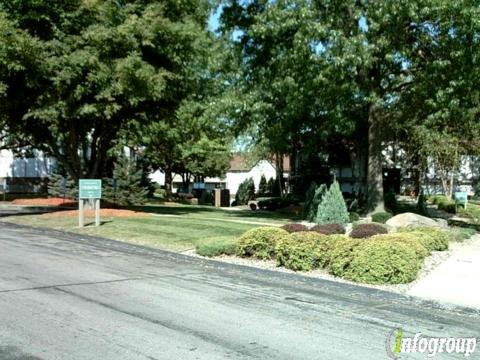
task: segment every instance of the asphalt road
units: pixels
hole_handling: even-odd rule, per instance
[[[445,310],[435,305],[379,291],[281,273],[263,271],[187,257],[112,241],[31,229],[0,223],[0,359],[99,359],[103,360],[140,359],[242,359],[387,359],[386,340],[389,333],[399,327],[412,334],[419,332],[433,336],[480,336],[479,313],[457,309]],[[479,348],[471,358],[480,358]],[[434,358],[464,358],[449,355]],[[427,358],[423,356],[401,358]]]

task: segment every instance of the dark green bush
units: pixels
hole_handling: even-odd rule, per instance
[[[415,280],[422,264],[422,260],[418,258],[416,251],[412,248],[410,244],[393,241],[379,241],[376,239],[371,239],[363,242],[353,250],[354,255],[347,272],[345,274],[345,278],[353,281],[372,284],[393,284],[408,283]]]
[[[295,271],[309,271],[315,268],[321,267],[328,263],[330,246],[332,241],[328,237],[315,232],[297,232],[292,234],[288,237],[283,238],[277,243],[276,252],[278,266],[282,266]]]
[[[385,224],[389,219],[393,217],[393,216],[391,213],[387,212],[378,212],[373,214],[372,215],[372,222]]]
[[[238,239],[233,239],[229,237],[221,237],[219,238],[212,238],[207,241],[196,246],[196,251],[198,255],[204,256],[211,257],[223,255],[234,255],[236,252],[238,243]]]
[[[309,230],[317,232],[325,235],[344,234],[345,234],[345,229],[343,225],[339,224],[325,224],[321,225],[316,225]]]
[[[265,175],[262,174],[259,184],[259,187],[258,192],[260,196],[265,196],[267,195],[269,190],[268,191],[268,186],[267,181]]]
[[[425,227],[421,228],[408,228],[400,229],[400,233],[405,233],[415,237],[430,251],[443,251],[448,249],[451,236],[448,231],[437,228]]]
[[[383,225],[374,223],[369,223],[367,224],[360,224],[354,227],[351,233],[350,232],[350,237],[358,239],[362,239],[370,237],[375,235],[384,234],[388,233],[388,231]]]
[[[320,205],[318,206],[317,213],[315,221],[318,224],[347,224],[349,221],[349,216],[346,204],[339,186],[338,182],[334,182],[322,198]]]
[[[426,196],[422,193],[419,195],[416,208],[416,212],[421,215],[428,216],[428,209],[426,200]]]
[[[352,222],[352,223],[360,220],[360,215],[356,212],[350,212],[349,215],[350,222]]]
[[[456,212],[456,206],[454,201],[448,199],[447,197],[443,196],[444,197],[439,197],[436,203],[438,205],[438,209],[441,210],[446,211],[444,212],[455,214]]]
[[[290,223],[292,224],[286,224],[281,227],[283,229],[290,233],[298,232],[309,231],[309,228],[306,226],[302,224],[294,223]]]
[[[433,203],[431,204],[437,205],[441,202],[448,202],[448,198],[444,195],[432,195],[434,196],[430,196],[429,195],[428,200]]]
[[[389,191],[385,193],[384,198],[385,208],[395,213],[398,209],[398,203],[397,201],[395,192],[391,191]]]
[[[118,159],[114,166],[113,175],[113,179],[103,179],[102,186],[103,186],[102,195],[102,199],[110,203],[124,206],[133,205],[142,205],[146,202],[149,191],[149,186],[144,185],[143,171],[137,162],[122,154]]]
[[[237,255],[244,257],[255,257],[261,259],[271,259],[275,257],[275,249],[277,242],[289,236],[289,233],[285,230],[274,227],[262,227],[249,230],[241,237],[238,242]]]
[[[327,186],[324,184],[317,186],[315,182],[313,182],[307,192],[305,201],[304,210],[304,218],[310,222],[314,222],[317,215],[318,206],[321,202],[323,197],[327,190]]]
[[[237,192],[235,196],[235,201],[237,205],[244,205],[248,204],[248,202],[255,199],[255,187],[254,183],[253,178],[248,178],[243,181],[239,186]]]
[[[49,175],[47,188],[48,196],[51,197],[67,198],[72,199],[76,199],[78,196],[78,192],[77,185],[71,177],[67,175],[63,175],[56,173]]]
[[[337,276],[343,276],[348,270],[353,259],[353,252],[356,247],[360,244],[362,240],[348,238],[348,237],[340,235],[333,235],[328,237],[331,241],[332,246],[329,252],[330,252],[328,259],[328,268],[330,273]]]

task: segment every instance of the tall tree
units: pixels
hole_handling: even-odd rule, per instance
[[[3,78],[5,96],[1,99],[4,119],[9,131],[32,146],[46,151],[56,157],[74,178],[102,176],[108,162],[109,151],[117,142],[120,131],[132,121],[143,122],[152,120],[150,114],[162,115],[178,105],[188,91],[190,72],[189,61],[203,46],[198,35],[204,32],[208,15],[208,2],[201,0],[191,0],[180,3],[173,1],[145,1],[135,0],[113,1],[63,1],[41,2],[30,0],[5,2],[0,5],[0,12],[14,23],[16,28],[29,35],[29,41],[40,47],[40,52],[33,63],[20,64],[25,68],[13,74],[6,74]]]

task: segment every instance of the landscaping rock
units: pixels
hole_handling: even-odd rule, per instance
[[[436,220],[423,216],[413,213],[403,213],[393,217],[386,222],[387,225],[397,228],[404,227],[445,227],[445,224],[442,222],[437,222]]]

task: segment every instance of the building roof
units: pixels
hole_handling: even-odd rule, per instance
[[[250,171],[256,164],[253,165],[249,164],[245,156],[237,153],[238,154],[233,154],[233,155],[230,161],[230,167],[229,171]],[[283,165],[285,173],[290,171],[290,157],[288,156],[284,156],[283,159]],[[269,161],[274,166],[276,165],[270,160],[266,160]]]

